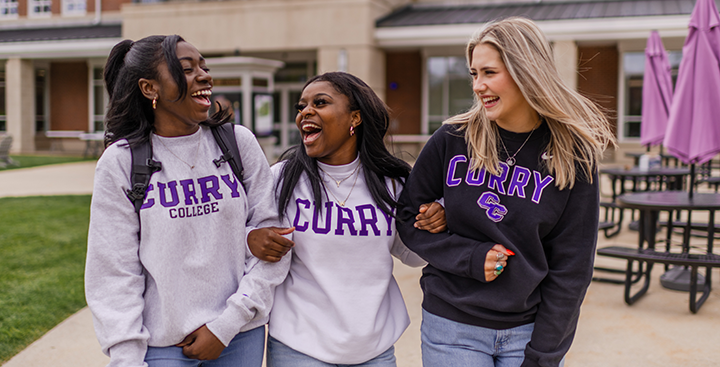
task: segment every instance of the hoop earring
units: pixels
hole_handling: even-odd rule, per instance
[[[154,97],[152,101],[152,106],[153,110],[156,110],[157,106],[157,97]]]
[[[354,127],[355,126],[350,126],[350,136],[353,136],[355,134]]]

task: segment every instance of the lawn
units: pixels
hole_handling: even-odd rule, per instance
[[[0,198],[0,364],[9,359],[63,320],[85,306],[83,279],[89,216],[90,195],[76,196],[57,196],[14,198]]]
[[[17,165],[11,165],[4,168],[0,168],[0,171],[12,169],[25,168],[46,165],[85,161],[97,159],[95,158],[86,158],[74,156],[22,156],[24,155],[16,156],[10,155],[11,159],[20,164]]]

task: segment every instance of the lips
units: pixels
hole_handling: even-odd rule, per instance
[[[310,121],[301,121],[301,129],[303,141],[303,144],[307,145],[313,142],[318,139],[322,132],[322,128],[318,125]]]
[[[490,108],[494,106],[499,102],[500,98],[496,96],[482,96],[481,98],[484,106],[486,107],[484,108]]]
[[[209,108],[211,106],[211,102],[209,97],[213,94],[211,89],[204,89],[195,92],[191,94],[191,97],[200,104]]]

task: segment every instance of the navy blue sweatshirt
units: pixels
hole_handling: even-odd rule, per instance
[[[557,366],[570,347],[576,328],[581,304],[592,277],[594,255],[597,237],[599,195],[597,173],[593,174],[593,184],[578,170],[577,179],[572,189],[559,190],[545,167],[543,152],[550,138],[550,129],[543,123],[516,155],[516,165],[505,165],[506,152],[499,144],[502,172],[497,176],[481,171],[468,171],[470,161],[463,133],[458,131],[458,125],[444,125],[433,134],[419,156],[401,195],[398,216],[398,231],[406,246],[428,262],[421,279],[421,285],[424,293],[423,308],[430,313],[461,323],[496,329],[506,329],[535,322],[534,332],[525,352],[524,366]],[[413,228],[419,205],[444,197],[448,232],[434,234]],[[514,252],[502,274],[490,283],[485,280],[484,264],[488,251],[498,243]],[[500,134],[510,155],[515,154],[530,133],[518,134],[500,129]]]

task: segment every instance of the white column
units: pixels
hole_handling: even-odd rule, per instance
[[[6,77],[6,103],[7,133],[13,136],[13,144],[11,150],[14,153],[29,153],[35,151],[35,79],[33,61],[25,59],[13,58],[7,60],[5,71]]]
[[[578,48],[575,42],[571,40],[567,41],[554,41],[553,48],[555,63],[561,78],[568,86],[577,91],[578,61]]]

